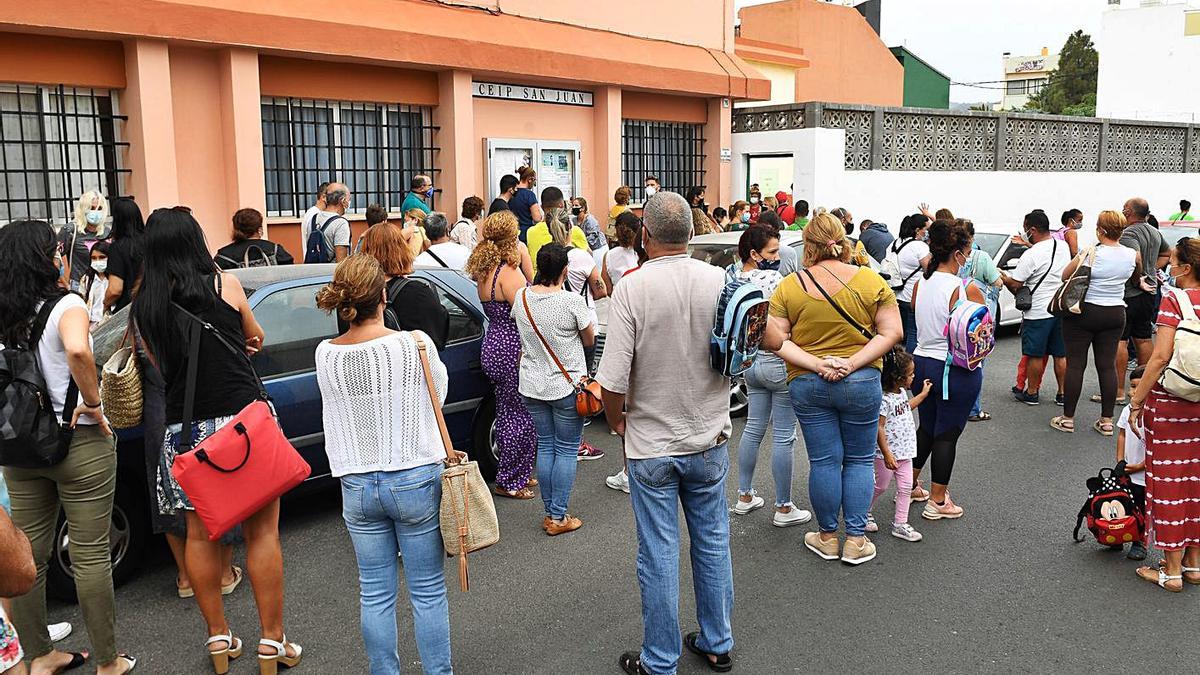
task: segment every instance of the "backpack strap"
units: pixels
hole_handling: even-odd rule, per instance
[[[1190,297],[1184,289],[1173,287],[1169,289],[1171,294],[1180,306],[1181,315],[1183,320],[1198,321],[1198,317]]]
[[[53,300],[44,300],[41,308],[36,316],[31,328],[28,348],[34,353],[34,363],[40,375],[42,371],[38,354],[38,348],[50,316],[54,309],[68,294],[64,294]],[[69,374],[68,385],[64,402],[61,422],[65,425],[69,425],[78,404],[79,391],[73,376]],[[50,401],[48,389],[42,392]],[[43,374],[42,381],[46,382]]]
[[[450,269],[449,267],[442,258],[435,253],[431,248],[430,248],[423,252],[426,253],[436,261],[440,265],[444,268]]]
[[[950,308],[946,326],[944,330],[944,335],[947,339],[947,355],[946,355],[942,381],[942,401],[949,400],[949,385],[948,381],[951,368],[953,364],[953,354],[950,343],[950,327],[953,316],[958,307],[966,301],[967,297],[967,279],[961,279],[962,287],[958,291],[958,299]]]

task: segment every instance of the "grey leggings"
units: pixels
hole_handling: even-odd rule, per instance
[[[1110,419],[1114,413],[1117,382],[1115,360],[1117,348],[1125,325],[1125,308],[1121,306],[1100,306],[1084,302],[1081,314],[1068,314],[1063,321],[1063,336],[1066,347],[1067,369],[1065,387],[1064,416],[1074,418],[1081,393],[1084,375],[1088,362],[1089,346],[1094,353],[1095,367],[1099,379],[1102,400],[1101,417]]]

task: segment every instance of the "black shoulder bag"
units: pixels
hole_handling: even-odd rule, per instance
[[[1014,293],[1014,297],[1015,301],[1014,305],[1017,310],[1023,312],[1028,311],[1032,308],[1033,302],[1033,295],[1044,281],[1052,269],[1056,254],[1058,240],[1054,239],[1052,247],[1052,252],[1047,269],[1031,290],[1028,286],[1023,286]]]

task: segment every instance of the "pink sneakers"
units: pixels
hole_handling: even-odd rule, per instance
[[[948,519],[956,519],[962,517],[963,513],[963,509],[953,503],[947,492],[945,502],[939,506],[932,498],[927,502],[922,513],[922,517],[929,520]]]

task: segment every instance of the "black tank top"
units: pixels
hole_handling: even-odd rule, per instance
[[[196,421],[234,415],[260,397],[257,379],[246,359],[232,352],[206,329],[201,329],[200,334],[199,362],[192,419]],[[178,357],[170,362],[177,364],[166,376],[166,424],[182,423],[188,361],[188,340],[195,322],[173,307],[174,319],[180,338],[174,349]],[[209,308],[193,313],[216,328],[232,346],[238,347],[246,344],[240,313],[217,295]]]

